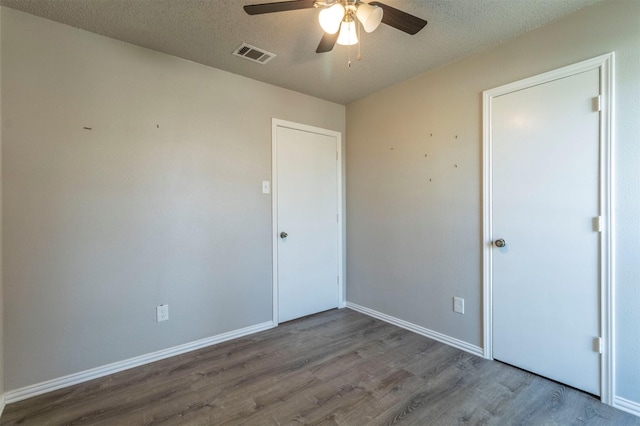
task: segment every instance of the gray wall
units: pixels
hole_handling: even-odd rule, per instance
[[[347,106],[347,300],[482,347],[482,267],[481,263],[482,207],[482,91],[612,51],[616,51],[616,76],[614,186],[616,325],[616,395],[640,404],[640,312],[637,307],[640,296],[640,183],[640,25],[640,1],[603,1],[548,25],[465,59],[406,81]],[[455,314],[452,310],[453,295],[466,298],[466,315]]]
[[[2,274],[2,222],[2,160],[1,162],[2,154],[2,96],[2,49],[0,48],[0,395],[4,394],[4,364],[3,360],[4,350],[4,339],[3,335],[4,329],[4,296]],[[2,34],[3,30],[2,23],[3,8],[0,8],[0,47],[2,46]]]
[[[344,132],[345,107],[106,38],[4,8],[2,18],[3,158],[4,248],[5,319],[5,389],[10,390],[271,320],[271,198],[261,193],[261,180],[271,180],[271,118],[275,117]],[[155,305],[169,303],[170,321],[155,323]]]

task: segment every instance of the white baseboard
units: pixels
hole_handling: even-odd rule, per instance
[[[624,398],[615,396],[614,398],[614,402],[613,406],[623,411],[625,411],[636,416],[640,417],[640,403],[628,400]]]
[[[209,346],[213,345],[273,328],[275,324],[271,321],[236,330],[173,347],[95,368],[72,374],[7,392],[3,396],[2,405],[16,402],[59,389],[102,377],[132,368],[164,359]]]
[[[359,305],[347,301],[347,308],[360,312],[364,314],[381,320],[416,333],[432,339],[478,356],[483,357],[483,349],[477,346],[426,328],[414,324],[388,315]]]

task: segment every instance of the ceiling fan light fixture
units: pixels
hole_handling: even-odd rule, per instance
[[[329,34],[334,34],[340,29],[341,23],[344,17],[345,13],[345,8],[341,4],[337,3],[329,7],[324,9],[320,11],[319,16],[319,21],[320,25],[325,32]]]
[[[376,29],[377,29],[381,22],[383,17],[383,9],[378,6],[372,6],[368,4],[364,3],[359,3],[357,10],[356,15],[358,19],[362,24],[364,29],[367,33],[370,33]]]
[[[356,23],[351,19],[347,21],[343,21],[340,28],[340,32],[337,40],[337,44],[346,46],[358,44],[357,29]]]

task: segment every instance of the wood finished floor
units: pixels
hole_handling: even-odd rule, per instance
[[[486,360],[350,310],[330,311],[280,325],[274,329],[161,361],[8,405],[0,421],[1,425],[291,425],[297,424],[338,425],[640,425],[640,419],[605,405],[589,395],[503,364]]]

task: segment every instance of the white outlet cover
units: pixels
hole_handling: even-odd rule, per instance
[[[156,307],[156,320],[157,322],[166,321],[169,319],[168,304],[164,304],[166,305],[160,305]]]
[[[464,314],[464,299],[459,297],[454,297],[454,312],[462,314]]]

